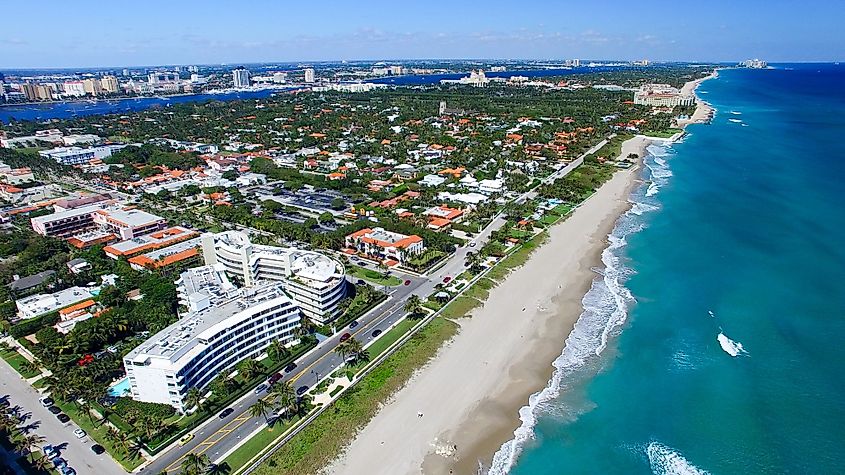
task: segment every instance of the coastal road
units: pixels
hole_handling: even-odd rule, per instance
[[[66,424],[59,422],[56,417],[39,403],[40,393],[24,380],[20,376],[5,360],[0,359],[0,398],[9,401],[11,407],[19,406],[21,414],[28,416],[20,427],[30,427],[29,434],[38,434],[46,439],[42,446],[48,444],[61,447],[61,457],[65,459],[70,467],[74,468],[78,474],[89,474],[118,475],[125,474],[124,469],[107,454],[97,455],[91,451],[91,447],[95,442],[87,436],[79,440],[72,432],[77,428],[72,421]]]
[[[454,278],[464,270],[467,253],[482,248],[492,232],[502,227],[507,220],[498,215],[490,224],[471,240],[476,246],[466,245],[458,248],[446,263],[425,277],[395,274],[404,280],[412,280],[409,286],[402,285],[388,289],[389,299],[368,314],[358,319],[359,325],[354,329],[344,328],[339,330],[336,335],[320,343],[316,349],[297,361],[298,368],[290,374],[284,375],[283,380],[290,381],[293,387],[307,386],[312,389],[321,378],[337,369],[344,361],[334,351],[342,334],[348,332],[365,345],[373,339],[372,332],[377,329],[384,331],[405,317],[404,304],[410,294],[417,295],[424,299],[434,291],[436,285],[447,276]],[[253,417],[248,412],[250,406],[263,396],[251,392],[233,406],[234,413],[225,419],[213,416],[196,432],[195,438],[183,446],[176,445],[159,456],[144,468],[144,473],[159,473],[163,471],[179,471],[182,460],[189,453],[206,454],[212,462],[220,462],[223,456],[265,423],[264,417]]]

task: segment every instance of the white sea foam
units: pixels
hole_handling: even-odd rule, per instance
[[[739,115],[743,114],[739,111],[732,111],[734,110],[730,111],[731,114],[735,115]]]
[[[656,475],[705,475],[710,473],[695,466],[691,463],[678,452],[669,447],[657,442],[650,442],[646,448],[646,452],[652,472]]]
[[[731,356],[735,357],[741,354],[747,354],[742,344],[731,339],[727,337],[724,333],[720,332],[717,339],[722,349]]]
[[[488,475],[506,474],[511,470],[525,443],[534,437],[533,429],[540,414],[555,412],[549,402],[556,398],[567,386],[576,372],[592,361],[606,349],[611,338],[617,334],[627,317],[627,309],[636,300],[623,284],[633,272],[624,265],[621,251],[627,243],[627,237],[643,229],[644,225],[640,217],[643,213],[660,209],[656,202],[639,189],[632,198],[632,208],[619,219],[608,239],[609,245],[602,253],[601,257],[604,268],[582,300],[583,311],[566,341],[563,352],[553,363],[555,370],[550,381],[544,389],[530,396],[528,404],[520,409],[519,414],[522,424],[514,432],[514,438],[504,444],[494,455]],[[645,161],[648,167],[647,173],[654,182],[665,183],[671,174],[668,169],[668,162],[662,158],[671,155],[664,147],[649,147]],[[661,176],[655,179],[656,173]]]
[[[742,123],[742,120],[740,119],[729,118],[728,121],[735,123]]]
[[[715,315],[713,311],[712,310],[708,310],[708,315],[709,313],[710,317],[715,318]]]

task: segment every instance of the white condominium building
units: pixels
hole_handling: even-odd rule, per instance
[[[341,263],[325,255],[315,252],[289,248],[252,244],[246,234],[234,230],[216,234],[207,233],[202,236],[202,247],[204,260],[207,265],[220,264],[230,278],[236,279],[248,287],[264,281],[282,282],[285,290],[297,303],[305,316],[321,324],[329,322],[338,315],[338,304],[345,295],[346,286],[345,271]]]
[[[280,284],[269,282],[246,288],[238,289],[230,283],[222,271],[205,265],[182,273],[178,282],[180,301],[189,309],[178,321],[159,332],[126,355],[124,361],[132,398],[140,401],[169,404],[181,412],[191,408],[185,407],[184,399],[190,388],[204,389],[219,374],[247,358],[259,356],[273,340],[279,340],[287,347],[299,343],[294,331],[300,324],[300,313],[295,303],[283,292]]]
[[[695,97],[691,95],[683,95],[678,89],[667,84],[647,84],[640,87],[634,94],[634,103],[640,105],[668,107],[695,105]]]

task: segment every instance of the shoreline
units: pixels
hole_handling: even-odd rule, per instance
[[[333,473],[449,473],[476,473],[480,463],[487,468],[496,451],[514,436],[514,430],[521,425],[519,411],[532,395],[546,387],[554,371],[552,363],[561,353],[563,344],[583,311],[581,300],[592,284],[610,233],[619,217],[631,207],[628,197],[637,184],[645,149],[653,139],[638,135],[623,144],[622,154],[638,153],[641,158],[635,167],[618,171],[567,219],[551,228],[548,241],[538,248],[524,265],[515,270],[494,288],[483,306],[473,311],[471,317],[458,320],[461,330],[425,368],[421,369],[361,431],[326,471]]]

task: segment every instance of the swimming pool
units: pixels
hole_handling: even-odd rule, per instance
[[[127,377],[124,377],[109,387],[108,394],[113,397],[120,397],[126,395],[130,390],[130,385]]]

